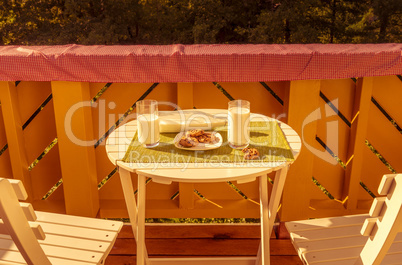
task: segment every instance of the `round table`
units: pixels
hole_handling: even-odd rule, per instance
[[[153,182],[168,184],[172,182],[197,183],[208,183],[232,181],[239,183],[244,183],[259,179],[260,195],[261,241],[256,263],[269,264],[269,241],[289,166],[293,162],[275,162],[269,165],[253,163],[253,167],[236,166],[235,164],[227,164],[217,167],[211,164],[193,165],[185,170],[176,165],[169,168],[156,168],[150,164],[144,165],[127,163],[122,160],[137,130],[136,121],[131,121],[119,127],[111,133],[106,142],[106,151],[110,161],[118,167],[125,200],[135,238],[137,242],[137,265],[149,264],[145,243],[145,211],[146,177],[151,177]],[[301,140],[297,133],[289,126],[281,121],[277,121],[292,152],[295,160],[298,156],[301,148]],[[183,110],[186,115],[204,113],[219,123],[227,119],[227,110],[220,109]],[[274,185],[269,199],[267,184],[267,173],[276,172]],[[135,200],[133,187],[130,172],[138,173],[138,201]],[[169,121],[177,118],[177,112],[159,111],[160,120],[165,119]],[[251,113],[251,117],[253,121],[272,119],[264,115]],[[188,259],[189,264],[196,264],[198,260]],[[177,264],[183,264],[184,258],[176,260]],[[243,259],[246,265],[249,260]],[[222,259],[217,263],[224,264]],[[158,264],[163,261],[158,258]],[[235,260],[231,259],[228,264]],[[169,262],[176,262],[169,259]],[[241,258],[236,262],[241,262]]]

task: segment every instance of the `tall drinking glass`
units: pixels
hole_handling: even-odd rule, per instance
[[[136,103],[137,120],[138,140],[143,146],[147,148],[151,148],[157,146],[159,143],[160,138],[159,133],[158,105],[158,102],[155,100],[143,100]]]
[[[233,100],[228,103],[228,138],[229,146],[235,149],[241,149],[246,147],[249,145],[250,139],[249,125],[250,121],[250,102],[245,100]]]

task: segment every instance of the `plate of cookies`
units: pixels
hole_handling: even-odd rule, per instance
[[[180,149],[198,151],[203,150],[207,150],[219,148],[223,142],[222,137],[219,133],[215,132],[205,131],[201,129],[194,129],[178,133],[175,138],[174,141],[175,146]]]

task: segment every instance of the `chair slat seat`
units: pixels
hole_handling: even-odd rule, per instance
[[[365,244],[361,244],[363,245],[353,247],[347,246],[343,247],[335,248],[327,250],[313,251],[307,252],[302,255],[305,260],[310,260],[309,264],[327,264],[328,261],[344,260],[344,262],[351,260],[355,263]],[[391,246],[387,254],[381,264],[402,264],[402,260],[400,259],[395,260],[395,256],[402,254],[402,242],[394,242]],[[397,261],[397,263],[394,262]]]
[[[355,235],[355,236],[346,237],[332,238],[328,238],[320,240],[314,240],[294,243],[297,248],[303,253],[311,251],[320,251],[330,249],[332,248],[337,249],[335,248],[352,247],[359,246],[363,247],[366,242],[367,238],[368,237],[363,237],[359,235]]]
[[[62,260],[67,260],[70,262],[75,262],[85,264],[98,264],[103,257],[103,253],[86,250],[68,248],[61,246],[49,245],[41,244],[42,249],[48,258],[55,258],[56,262],[51,264],[63,264]],[[10,240],[0,239],[0,252],[2,251],[5,255],[0,254],[0,265],[3,261],[12,262],[16,262],[19,264],[27,264],[25,260],[19,251],[16,245]],[[9,246],[7,247],[5,246],[8,242],[9,240]]]
[[[3,264],[3,262],[13,262],[17,264],[27,264],[25,261],[25,260],[21,254],[18,250],[2,249],[0,249],[0,255],[1,257],[0,264]]]
[[[287,222],[286,227],[294,232],[304,230],[311,230],[316,229],[336,227],[355,224],[362,225],[366,218],[371,217],[367,214],[359,214],[361,215],[356,215],[342,216],[342,218],[337,217],[333,217],[316,219],[306,220]]]
[[[45,237],[45,235],[43,231],[41,226],[35,222],[28,222],[28,223],[30,227],[37,239],[44,239]],[[0,234],[7,234],[8,232],[6,225],[5,225],[1,219],[0,220]]]
[[[78,227],[68,226],[57,224],[37,222],[39,224],[40,224],[45,234],[62,235],[67,235],[71,237],[84,239],[91,238],[98,241],[109,242],[113,242],[118,234],[108,231],[94,229]]]
[[[306,264],[347,265],[373,265],[402,264],[402,174],[390,174],[384,176],[379,188],[379,193],[387,197],[375,199],[369,214],[334,217],[299,221],[287,222],[286,226],[290,234],[292,242],[302,261]]]
[[[76,216],[60,214],[56,214],[45,212],[39,211],[35,211],[37,217],[37,221],[44,223],[48,223],[68,225],[77,227],[97,229],[101,230],[118,232],[121,227],[121,222],[117,221],[106,220]]]
[[[316,240],[326,239],[341,238],[360,234],[361,226],[362,225],[352,225],[350,226],[336,227],[319,229],[299,231],[297,234],[293,234],[292,239],[293,237],[294,242],[303,242],[307,240],[309,241]]]
[[[64,235],[57,235],[47,234],[46,239],[40,242],[39,241],[40,245],[48,245],[59,246],[69,248],[76,248],[84,250],[99,252],[108,252],[109,248],[113,247],[111,246],[113,245],[108,242],[104,243],[106,242],[95,240],[87,239],[71,237]]]
[[[370,217],[367,215],[361,215],[351,220],[361,220],[361,224],[354,224],[350,226],[340,225],[346,223],[344,217],[324,218],[327,220],[317,219],[285,223],[290,234],[292,242],[302,259],[306,264],[333,264],[354,264],[369,237],[360,234],[360,230],[365,219],[360,217]],[[393,244],[390,248],[386,257],[381,264],[394,264],[397,254],[402,254],[402,233],[398,233]],[[304,228],[301,230],[293,231],[291,227]],[[323,223],[327,223],[329,227],[323,228]],[[402,264],[402,259],[399,259],[397,264]],[[349,220],[351,219],[348,215]]]
[[[402,264],[402,254],[394,254],[390,255],[386,255],[383,260],[381,264],[388,265],[395,265]],[[321,265],[325,264],[326,265],[355,265],[356,263],[356,257],[352,258],[346,259],[340,259],[332,261],[327,261],[320,263],[315,263],[313,264]]]
[[[0,196],[0,216],[3,220],[0,219],[0,251],[0,264],[14,265],[15,264],[43,265],[44,263],[55,265],[74,265],[103,264],[115,241],[123,223],[118,221],[106,220],[43,212],[34,212],[30,204],[22,203],[18,203],[18,198],[24,198],[25,191],[20,183],[15,180],[10,181],[11,185],[6,183],[8,180],[0,178],[0,187],[2,192],[7,192],[6,196]],[[23,226],[23,232],[19,231],[19,226]],[[29,248],[35,244],[35,251]],[[39,231],[44,235],[35,235]],[[17,218],[19,222],[14,222]]]

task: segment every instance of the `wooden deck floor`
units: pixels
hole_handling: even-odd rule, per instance
[[[260,230],[258,225],[251,225],[247,224],[241,225],[201,225],[182,224],[178,225],[148,225],[146,228],[146,244],[149,255],[153,257],[212,257],[243,256],[252,256],[256,255],[260,241],[259,236]],[[130,225],[125,225],[120,233],[118,238],[113,248],[106,261],[106,265],[132,265],[136,264],[135,257],[136,247]],[[271,265],[302,265],[289,239],[279,239],[276,232],[271,238]]]

